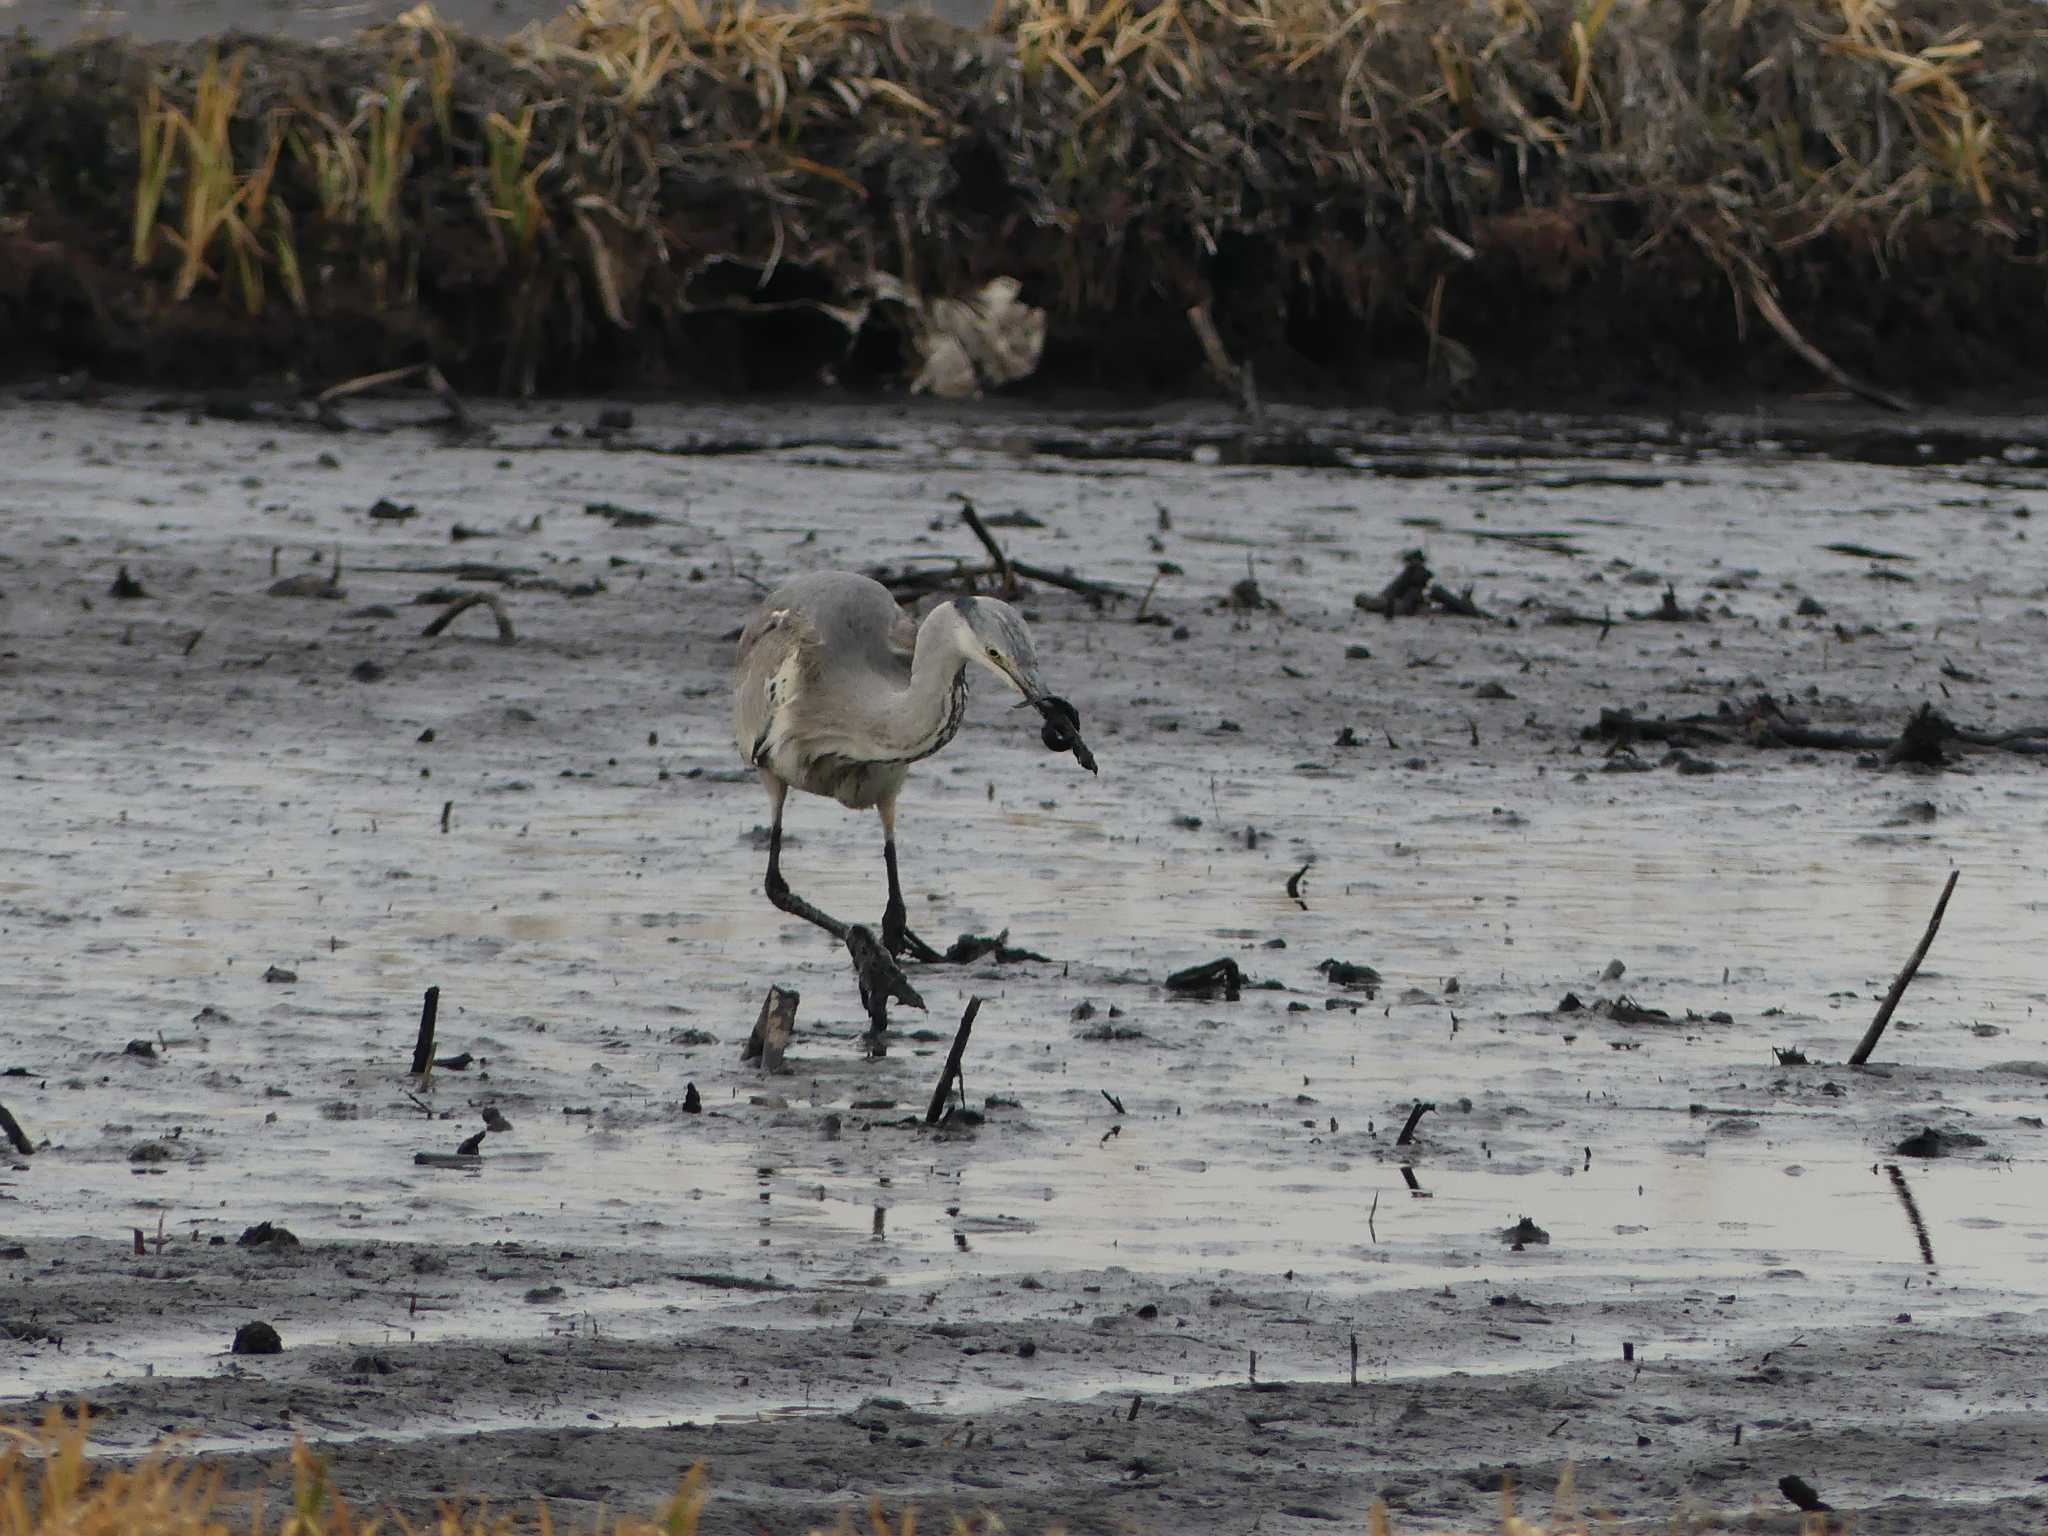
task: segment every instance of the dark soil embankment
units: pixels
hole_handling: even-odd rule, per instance
[[[1013,0],[986,31],[814,0],[786,13],[617,2],[507,44],[450,32],[423,15],[334,50],[241,35],[190,45],[0,43],[0,367],[88,369],[98,377],[245,384],[286,373],[311,383],[431,358],[460,385],[511,391],[656,386],[735,392],[815,383],[896,384],[919,371],[926,305],[1009,276],[1047,317],[1041,383],[1177,390],[1205,371],[1225,389],[1329,393],[1390,400],[1662,402],[1689,390],[1805,385],[1820,372],[1917,397],[2044,383],[2048,309],[2041,303],[2048,32],[2027,0],[1662,5],[1530,3],[1378,8],[1342,0],[1113,0],[1092,11]]]

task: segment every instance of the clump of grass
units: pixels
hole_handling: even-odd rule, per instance
[[[1200,307],[1231,353],[1333,336],[1444,391],[1484,388],[1491,370],[1557,335],[1548,304],[1612,354],[1738,352],[1757,317],[1789,342],[1816,312],[1882,365],[1901,315],[1925,315],[2022,356],[2012,313],[2045,339],[2036,277],[2048,254],[2048,31],[2028,0],[1443,0],[1001,0],[979,30],[844,0],[589,0],[501,45],[449,31],[426,6],[313,63],[284,44],[250,44],[228,65],[190,51],[99,44],[135,66],[109,109],[124,202],[103,233],[151,283],[146,302],[259,304],[270,281],[313,318],[388,312],[397,336],[445,321],[443,361],[460,373],[495,367],[502,382],[566,377],[601,334],[635,329],[634,345],[604,348],[620,369],[675,367],[705,309],[753,319],[789,303],[856,315],[892,280],[939,299],[1008,274],[1052,314],[1053,350],[1112,358]],[[0,186],[0,207],[79,209],[46,183]],[[0,92],[0,129],[27,134],[32,94]],[[1933,344],[1892,364],[1904,378],[1949,354]],[[418,315],[422,279],[454,312]],[[769,292],[789,273],[804,274],[801,300]],[[751,270],[756,292],[706,274]]]
[[[158,87],[153,81],[137,110],[137,136],[138,164],[131,233],[131,260],[137,269],[148,266],[156,244],[158,214],[166,183],[173,165],[176,139]]]
[[[265,256],[261,236],[267,226],[271,239],[271,259],[280,266],[288,294],[301,309],[305,306],[288,207],[269,202],[284,137],[281,119],[273,115],[266,124],[266,148],[260,160],[246,172],[238,170],[232,138],[241,103],[246,50],[223,66],[217,56],[209,55],[194,86],[190,111],[166,103],[159,84],[151,82],[137,110],[137,180],[132,201],[130,252],[133,266],[146,270],[152,265],[159,235],[180,253],[170,293],[176,303],[189,299],[205,278],[228,279],[213,263],[225,267],[247,313],[254,316],[263,310]],[[177,225],[162,224],[159,217],[176,175]]]
[[[407,123],[406,103],[419,81],[388,73],[381,93],[365,93],[357,119],[364,129],[359,196],[363,218],[389,243],[395,244],[399,236],[399,196],[412,162],[413,135]]]
[[[53,1405],[41,1427],[29,1430],[0,1426],[0,1536],[225,1536],[245,1530],[251,1536],[412,1536],[414,1527],[389,1515],[357,1512],[333,1487],[327,1461],[300,1440],[291,1450],[292,1487],[288,1512],[274,1518],[259,1504],[248,1513],[223,1498],[219,1475],[200,1459],[157,1450],[136,1463],[95,1464],[89,1457],[89,1415],[82,1409],[71,1419]],[[598,1515],[584,1528],[593,1536],[695,1536],[709,1493],[702,1463],[692,1465],[655,1518]],[[479,1507],[444,1506],[432,1529],[434,1536],[511,1536],[525,1531],[554,1536],[544,1505],[538,1504],[527,1522]]]
[[[483,120],[490,215],[511,233],[516,249],[522,254],[529,252],[545,216],[538,188],[545,164],[526,171],[525,160],[533,134],[535,109],[529,104],[516,124],[495,111]]]
[[[355,1510],[333,1485],[328,1462],[300,1439],[289,1452],[292,1482],[288,1511],[274,1518],[260,1505],[247,1512],[223,1496],[219,1475],[201,1459],[161,1449],[135,1462],[96,1465],[89,1456],[90,1415],[82,1406],[70,1415],[53,1404],[39,1428],[0,1428],[0,1536],[225,1536],[242,1531],[259,1536],[412,1536],[417,1528],[388,1514]],[[651,1518],[598,1514],[585,1529],[592,1536],[695,1536],[710,1498],[708,1474],[701,1461],[690,1466],[674,1492]],[[444,1503],[430,1531],[434,1536],[555,1536],[544,1502],[536,1500],[530,1517]],[[1577,1514],[1572,1472],[1565,1468],[1554,1501],[1553,1525],[1538,1525],[1516,1514],[1512,1490],[1504,1490],[1498,1536],[1589,1536],[1590,1529]],[[918,1512],[907,1507],[892,1521],[878,1498],[869,1499],[862,1521],[842,1509],[831,1536],[917,1536]],[[984,1512],[948,1517],[941,1528],[950,1536],[999,1536],[1006,1528],[997,1515]],[[1364,1515],[1368,1536],[1394,1536],[1395,1527],[1384,1503],[1376,1500]],[[1803,1536],[1826,1536],[1825,1518],[1813,1515],[1801,1528]],[[1694,1532],[1714,1528],[1694,1522],[1683,1527]]]

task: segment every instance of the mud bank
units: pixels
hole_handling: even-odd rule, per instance
[[[2037,419],[1900,432],[1824,409],[1682,422],[1279,415],[1257,436],[1203,407],[1098,419],[1001,408],[722,410],[487,405],[476,437],[413,426],[431,402],[351,402],[352,430],[207,416],[200,401],[118,396],[91,407],[9,397],[0,543],[8,771],[0,786],[0,1096],[38,1148],[0,1172],[10,1408],[89,1394],[115,1451],[189,1433],[245,1486],[270,1485],[294,1432],[330,1444],[350,1498],[420,1509],[446,1493],[651,1507],[692,1459],[713,1467],[712,1530],[797,1529],[864,1496],[1094,1530],[1312,1529],[1380,1494],[1415,1524],[1483,1522],[1508,1471],[1539,1497],[1569,1459],[1587,1507],[1662,1526],[1673,1508],[1774,1510],[1790,1472],[1873,1531],[2003,1532],[2039,1518],[2044,1066],[2039,757],[1957,740],[1935,771],[1753,735],[1748,711],[1884,738],[1925,701],[1986,737],[2048,722],[2048,603],[2031,551],[2048,493]],[[766,583],[819,564],[929,573],[984,559],[954,499],[970,497],[1016,557],[1125,596],[1034,586],[1023,598],[1050,681],[1078,705],[1104,772],[1091,779],[988,697],[905,797],[903,875],[927,937],[1003,932],[1048,960],[929,969],[889,1056],[867,1062],[844,955],[761,899],[763,801],[726,739],[730,637]],[[882,872],[870,819],[797,803],[788,877],[829,912],[878,914]],[[1842,1067],[1952,865],[1963,870],[1944,928],[1870,1069]],[[970,994],[986,999],[966,1063],[974,1125],[920,1125],[953,1023]],[[738,1050],[771,981],[803,994],[788,1076],[741,1067]],[[1368,612],[1418,545],[1442,586],[1482,614]],[[405,1072],[425,987],[441,987],[438,1053],[470,1059],[422,1084]],[[1172,996],[1169,973],[1227,954],[1252,977],[1237,1000]],[[1640,723],[1725,719],[1718,742],[1610,741],[1596,727],[1615,710]],[[476,610],[429,639],[427,621],[472,590],[498,598],[516,638]],[[249,1320],[278,1330],[281,1355],[226,1353]],[[264,1220],[297,1243],[240,1244]]]
[[[1886,399],[2040,387],[2044,40],[2029,0],[1818,9],[1797,0],[1724,7],[1496,5],[1082,8],[1015,0],[985,28],[823,2],[786,11],[625,3],[581,7],[510,42],[452,29],[424,11],[336,47],[232,33],[193,44],[0,45],[0,341],[14,378],[38,369],[177,383],[327,382],[430,360],[463,386],[515,392],[648,386],[728,395],[820,385],[897,390],[925,373],[934,308],[1008,279],[1044,324],[1041,387],[1177,394],[1204,377],[1221,395],[1647,408],[1846,372]]]

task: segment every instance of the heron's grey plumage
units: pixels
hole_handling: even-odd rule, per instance
[[[911,764],[943,748],[958,731],[965,709],[968,663],[975,660],[1001,676],[1033,703],[1045,697],[1030,636],[1020,614],[1000,600],[968,596],[942,602],[915,625],[881,584],[853,572],[831,571],[797,577],[770,593],[743,628],[738,644],[734,709],[735,741],[743,758],[760,772],[773,802],[768,890],[776,904],[835,930],[844,928],[793,896],[780,880],[779,853],[783,799],[789,787],[837,800],[852,809],[876,808],[883,817],[891,907],[884,929],[901,935],[902,905],[896,882],[893,831],[895,803]]]
[[[770,594],[741,633],[735,711],[735,741],[748,761],[791,785],[859,809],[893,799],[911,763],[942,748],[958,729],[965,703],[965,656],[947,643],[946,620],[934,621],[919,670],[920,631],[879,583],[850,572],[820,572],[794,579]]]

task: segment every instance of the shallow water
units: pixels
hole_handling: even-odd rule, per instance
[[[1935,777],[1877,773],[1842,755],[1715,751],[1719,774],[1611,773],[1577,730],[1607,704],[1686,713],[1769,688],[1828,720],[1887,730],[1923,695],[1974,724],[2047,717],[2037,660],[2048,626],[2020,512],[2048,511],[2048,490],[1974,487],[1963,469],[1906,469],[1640,446],[1662,487],[1547,485],[1606,460],[1518,425],[1436,430],[1422,446],[1469,470],[1430,477],[1047,457],[1019,440],[1072,422],[1001,412],[812,413],[887,446],[704,459],[558,446],[545,411],[507,411],[494,447],[446,448],[424,433],[337,438],[107,409],[13,406],[0,581],[10,602],[8,768],[0,794],[0,965],[14,1002],[0,1023],[0,1096],[51,1149],[0,1179],[9,1237],[234,1234],[266,1218],[317,1242],[534,1243],[634,1257],[632,1274],[569,1305],[614,1335],[665,1335],[729,1318],[730,1295],[673,1284],[679,1269],[894,1290],[1116,1267],[1161,1281],[1290,1273],[1325,1296],[1473,1281],[1570,1298],[1702,1286],[1755,1301],[1672,1351],[1784,1328],[1800,1312],[1961,1314],[2048,1301],[2043,1165],[2042,779],[2033,759],[1990,753]],[[1003,928],[1050,964],[925,972],[930,1036],[863,1063],[851,980],[829,946],[760,900],[762,799],[725,740],[727,641],[763,581],[799,566],[974,551],[947,515],[950,491],[1048,525],[1003,532],[1012,547],[1143,591],[1164,558],[1181,567],[1151,600],[1191,632],[1134,626],[1054,591],[1030,599],[1048,672],[1079,705],[1104,772],[1089,779],[979,690],[963,737],[912,781],[902,836],[915,925],[935,940]],[[522,639],[417,639],[425,567],[476,557],[604,591],[507,590]],[[790,881],[842,914],[880,900],[873,823],[805,799],[791,806]],[[71,1388],[124,1369],[213,1370],[219,1337],[172,1326],[4,1366],[9,1393]],[[532,1334],[534,1307],[472,1289],[444,1315],[389,1297],[289,1323],[294,1343],[360,1342],[380,1314],[415,1338]],[[1433,564],[1516,627],[1435,618],[1388,624],[1350,607],[1425,537]],[[1774,1045],[1842,1061],[1923,925],[1949,865],[1965,870],[1941,933],[1871,1071],[1775,1065]],[[966,1062],[969,1100],[1008,1099],[970,1139],[910,1130],[967,996],[987,998]],[[765,1080],[736,1057],[770,980],[804,992],[792,1076]],[[1555,629],[1528,603],[1652,609],[1666,577],[1711,623]],[[1225,953],[1283,989],[1201,1004],[1166,997],[1165,973]],[[482,1058],[423,1090],[404,1075],[422,989],[441,986],[440,1050]],[[346,599],[266,598],[267,583],[342,548]],[[477,1129],[484,1102],[514,1119],[475,1171],[415,1167]],[[1889,1151],[1922,1123],[1977,1130],[1988,1145],[1936,1163]],[[1669,1009],[1675,1023],[1632,1027],[1555,1008],[1566,991]],[[1821,547],[1849,538],[1909,555],[1910,586]],[[1314,966],[1333,955],[1381,970],[1376,997],[1329,988]],[[1485,1347],[1406,1358],[1389,1345],[1387,1372],[1489,1368]],[[1456,533],[1500,527],[1569,530],[1576,554]],[[669,524],[621,530],[581,509],[595,500],[662,509]],[[642,411],[641,441],[704,427],[702,413]],[[1249,568],[1278,609],[1235,612],[1220,599]],[[422,506],[396,529],[362,515],[378,494]],[[1552,1241],[1511,1252],[1499,1234],[1526,1213]],[[122,563],[154,594],[125,605],[103,595]],[[1392,1144],[1413,1099],[1434,1101],[1412,1149]],[[1330,1361],[1282,1353],[1272,1369],[1323,1375]],[[711,423],[774,430],[771,411]]]

